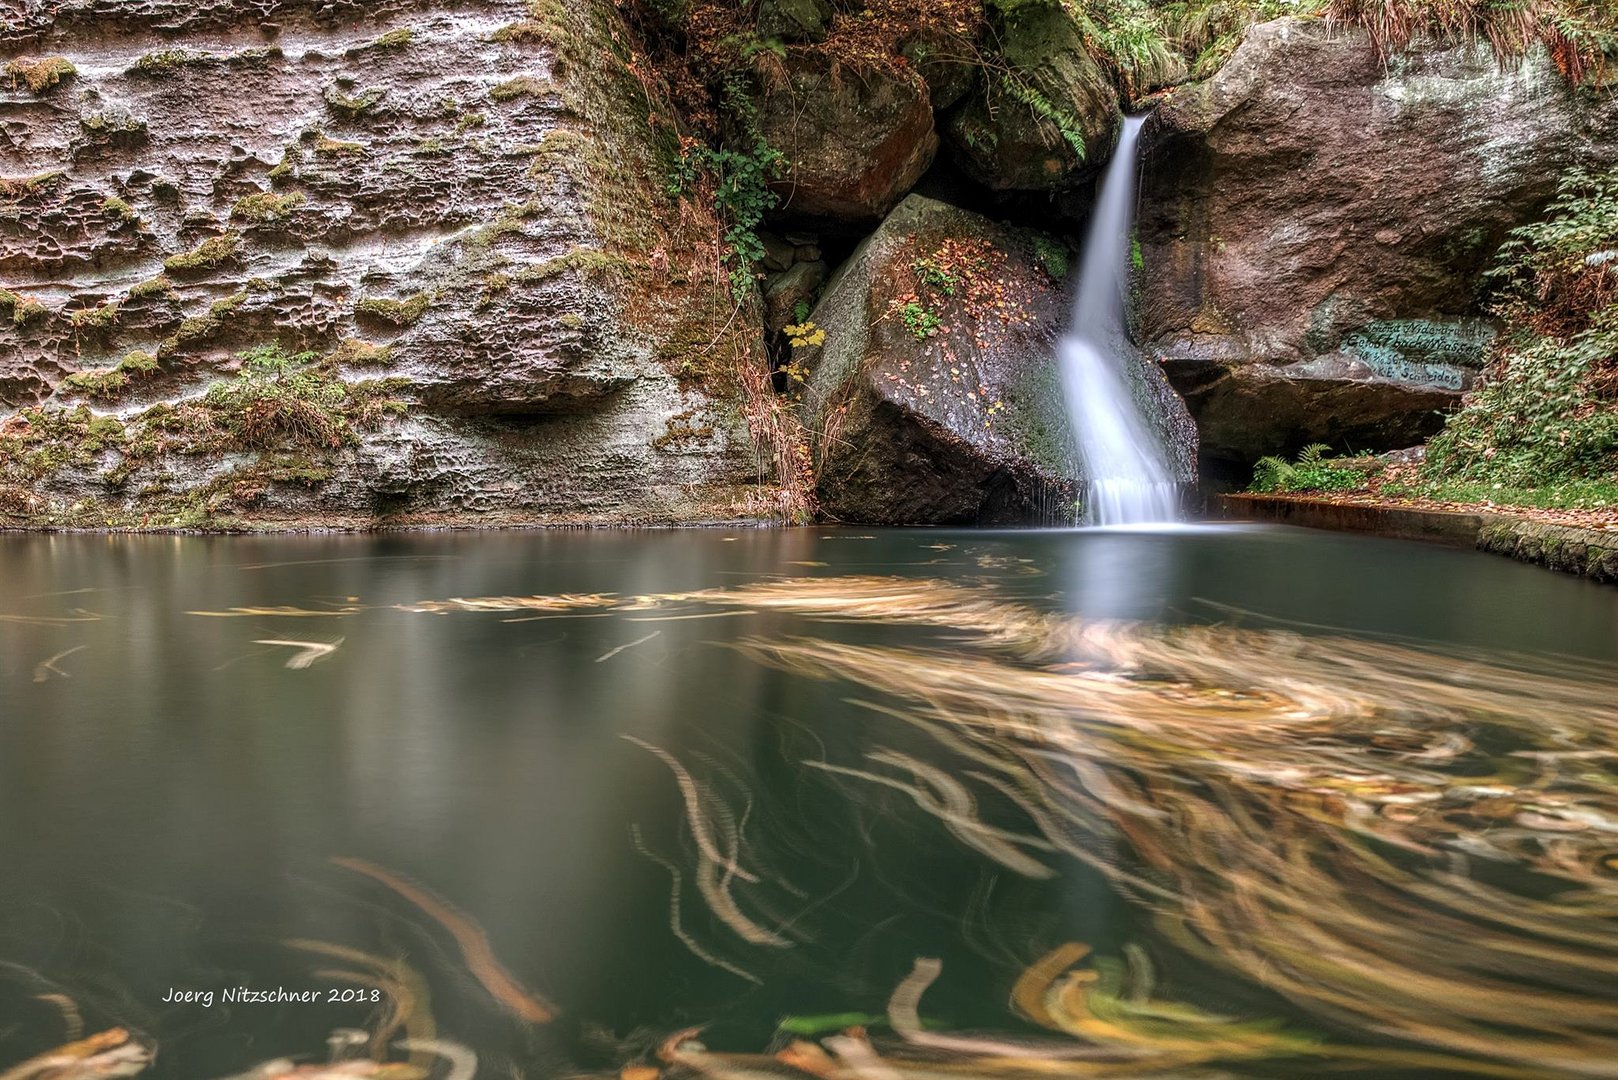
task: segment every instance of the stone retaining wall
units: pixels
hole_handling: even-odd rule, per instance
[[[1535,522],[1505,514],[1332,503],[1297,497],[1241,495],[1221,495],[1210,498],[1209,516],[1216,519],[1276,522],[1305,527],[1369,533],[1389,538],[1430,542],[1494,553],[1605,583],[1618,583],[1618,530],[1591,529]]]

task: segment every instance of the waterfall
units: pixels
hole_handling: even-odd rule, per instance
[[[1057,348],[1067,408],[1086,478],[1085,523],[1095,525],[1174,521],[1177,517],[1179,492],[1162,440],[1145,414],[1138,360],[1124,328],[1124,296],[1128,277],[1139,137],[1144,117],[1125,117],[1117,149],[1103,179],[1087,237],[1071,326]]]

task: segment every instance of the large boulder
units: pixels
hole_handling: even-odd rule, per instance
[[[1120,98],[1109,76],[1086,47],[1077,16],[1058,0],[1026,0],[1022,3],[997,5],[998,62],[985,69],[972,95],[949,118],[944,129],[952,153],[969,176],[996,190],[1057,190],[1091,176],[1110,153],[1115,140]]]
[[[1618,160],[1618,100],[1610,92],[1570,91],[1543,55],[1503,71],[1480,44],[1430,45],[1384,65],[1363,33],[1329,29],[1319,20],[1283,19],[1253,27],[1227,64],[1208,81],[1168,93],[1147,133],[1150,146],[1139,229],[1144,268],[1140,323],[1149,352],[1162,362],[1198,418],[1205,453],[1237,462],[1323,440],[1345,450],[1383,450],[1418,442],[1442,425],[1442,414],[1473,383],[1492,331],[1477,318],[1481,274],[1509,229],[1533,218],[1551,196],[1561,172],[1581,162]]]
[[[859,70],[842,66],[834,57],[821,52],[793,53],[783,62],[784,76],[766,83],[757,106],[757,131],[786,159],[785,171],[775,186],[781,201],[779,213],[790,218],[825,218],[874,223],[887,213],[926,172],[938,149],[927,83],[911,69]]]
[[[1044,235],[1002,226],[980,216],[921,196],[908,197],[833,278],[811,318],[827,339],[811,358],[803,406],[813,433],[817,489],[823,510],[839,520],[886,524],[999,524],[1073,520],[1080,488],[1056,358],[1055,343],[1069,316],[1066,248]],[[1159,372],[1143,368],[1139,374],[1170,396]]]
[[[776,38],[791,41],[824,39],[832,14],[830,0],[760,0],[757,21],[759,35],[767,39]]]
[[[79,73],[47,94],[0,80],[0,111],[9,144],[0,185],[0,432],[0,487],[34,491],[34,521],[161,523],[206,512],[258,521],[362,522],[379,513],[413,520],[642,522],[724,518],[760,500],[755,450],[729,371],[712,372],[716,354],[764,370],[763,345],[713,341],[731,310],[699,250],[718,239],[661,190],[658,152],[622,44],[631,38],[610,2],[495,0],[472,19],[452,0],[376,3],[317,0],[155,0],[137,5],[89,0],[78,5],[29,5],[29,18],[6,29],[1,56],[65,57]],[[238,353],[274,349],[324,358],[257,381],[242,379]]]

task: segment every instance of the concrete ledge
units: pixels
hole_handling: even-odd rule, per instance
[[[1315,528],[1368,533],[1389,538],[1438,543],[1457,548],[1474,548],[1489,515],[1471,512],[1439,511],[1351,504],[1339,504],[1294,497],[1238,494],[1211,497],[1209,505],[1210,516],[1222,520],[1266,521]]]
[[[1600,530],[1542,523],[1497,512],[1471,512],[1335,503],[1299,497],[1256,495],[1220,495],[1209,499],[1209,517],[1221,520],[1263,521],[1340,531],[1361,532],[1389,538],[1436,543],[1452,547],[1486,551],[1605,583],[1618,583],[1618,530]]]

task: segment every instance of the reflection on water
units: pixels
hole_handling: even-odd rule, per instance
[[[785,531],[273,539],[0,537],[0,1077],[553,1076],[1273,1076],[1618,1075],[1618,671],[1618,607],[1609,591],[1484,556],[1280,530],[1002,533]]]

